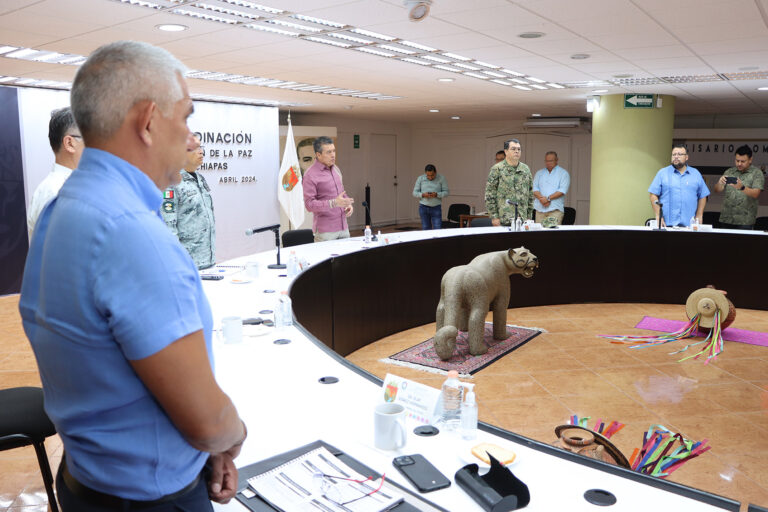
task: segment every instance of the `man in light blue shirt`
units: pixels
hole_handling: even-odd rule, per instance
[[[564,216],[564,197],[568,192],[570,184],[570,177],[568,172],[558,165],[558,157],[556,151],[548,151],[545,155],[545,168],[538,171],[534,177],[533,186],[535,217],[535,222],[540,223],[548,227],[561,224]]]
[[[419,176],[415,184],[413,192],[413,196],[419,199],[419,213],[421,220],[423,230],[437,229],[441,229],[442,225],[442,199],[448,195],[449,191],[445,177],[438,174],[434,165],[428,164],[425,168],[425,174]]]
[[[215,382],[212,366],[212,316],[195,264],[161,219],[162,190],[177,182],[188,151],[196,148],[186,120],[194,109],[184,79],[185,67],[168,52],[145,43],[120,41],[98,48],[78,70],[72,87],[71,106],[86,147],[78,167],[38,219],[26,262],[19,305],[24,328],[35,354],[45,396],[45,409],[61,437],[65,452],[56,479],[57,495],[63,511],[91,512],[150,509],[154,512],[183,510],[212,511],[210,500],[225,503],[235,495],[238,477],[233,461],[245,437],[245,427],[231,401]]]
[[[671,165],[659,170],[648,190],[651,204],[655,214],[657,225],[659,225],[660,210],[663,210],[663,219],[661,219],[661,226],[688,226],[693,217],[697,218],[698,224],[702,222],[704,208],[710,192],[699,171],[687,165],[688,158],[687,151],[684,145],[676,145],[672,148]]]

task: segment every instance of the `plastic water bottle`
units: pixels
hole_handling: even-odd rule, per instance
[[[478,408],[474,391],[474,384],[462,383],[462,384],[467,390],[465,398],[461,405],[461,424],[462,438],[466,440],[473,440],[477,438],[478,412]]]
[[[455,369],[448,372],[447,377],[442,386],[441,401],[442,399],[442,418],[443,428],[449,432],[457,432],[460,426],[461,408],[463,393],[463,389],[458,378],[458,373]]]
[[[299,264],[297,256],[295,251],[291,251],[289,255],[288,261],[287,265],[288,277],[296,277],[299,272]]]
[[[697,231],[699,225],[698,220],[694,215],[690,220],[689,224],[689,228],[692,230]]]
[[[366,245],[371,244],[372,240],[372,231],[370,225],[366,225],[364,232],[364,242]]]
[[[287,292],[288,291],[282,291],[280,296],[278,305],[276,309],[276,320],[275,324],[278,329],[284,328],[292,326],[292,302]]]

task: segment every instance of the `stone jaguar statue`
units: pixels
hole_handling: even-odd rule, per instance
[[[445,361],[454,354],[458,330],[468,332],[469,349],[472,355],[483,355],[488,349],[483,339],[484,335],[485,318],[490,307],[493,312],[493,339],[503,340],[507,337],[506,324],[506,315],[510,297],[510,274],[521,274],[527,278],[532,277],[539,264],[536,256],[523,246],[518,248],[488,253],[477,256],[467,265],[462,265],[451,268],[444,275],[441,281],[441,294],[436,313],[436,334],[434,338],[434,347],[439,357]]]

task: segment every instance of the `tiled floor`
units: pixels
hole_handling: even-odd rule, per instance
[[[628,334],[643,315],[684,320],[684,308],[678,305],[598,304],[524,308],[509,310],[508,323],[544,328],[547,332],[474,375],[482,420],[548,443],[554,440],[553,428],[573,414],[620,421],[628,425],[611,439],[628,456],[640,442],[643,433],[650,425],[661,424],[696,440],[708,438],[713,449],[672,474],[670,480],[720,494],[743,502],[768,505],[768,348],[729,342],[717,362],[706,366],[699,361],[677,362],[670,345],[638,350],[611,344],[595,336],[599,333]],[[0,512],[41,512],[49,509],[33,449],[25,448],[0,452]],[[22,330],[17,308],[18,296],[0,296],[0,388],[40,384],[32,352]],[[380,376],[390,372],[439,388],[444,377],[430,373],[383,364],[379,360],[433,336],[433,323],[394,335],[369,345],[349,356],[350,360]],[[768,312],[739,310],[734,327],[768,332]],[[59,465],[62,449],[58,437],[48,439],[46,446],[54,473]]]
[[[663,346],[635,349],[609,343],[595,335],[642,333],[632,328],[644,315],[685,321],[685,311],[682,305],[624,304],[589,304],[536,307],[509,310],[508,323],[546,329],[544,334],[473,375],[481,420],[547,443],[555,441],[554,426],[565,423],[570,415],[591,416],[590,427],[597,418],[620,421],[627,426],[611,439],[627,457],[641,444],[643,432],[653,425],[663,425],[693,440],[709,439],[712,450],[688,462],[670,476],[669,480],[702,489],[740,501],[744,511],[748,502],[768,507],[768,348],[732,342],[725,342],[725,350],[716,362],[705,366],[701,361],[678,362],[670,353],[684,346],[682,341]],[[382,339],[351,354],[348,359],[380,377],[392,373],[439,388],[444,377],[435,374],[383,363],[378,361],[434,335],[434,324],[429,324]],[[768,311],[739,310],[733,327],[768,332]]]

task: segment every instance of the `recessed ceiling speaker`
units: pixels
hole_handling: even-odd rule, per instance
[[[432,0],[404,0],[404,4],[409,10],[409,20],[415,22],[421,21],[427,17],[429,13]]]

